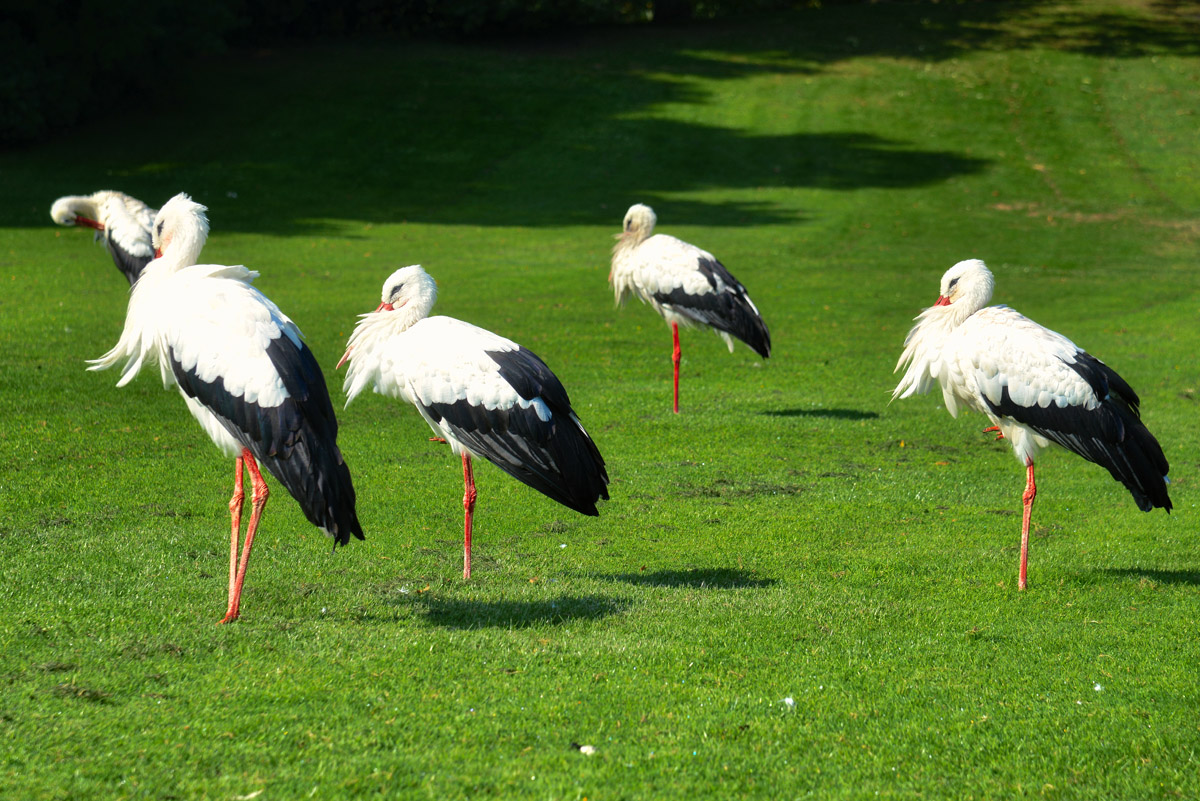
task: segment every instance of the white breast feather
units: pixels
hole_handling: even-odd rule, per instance
[[[450,404],[461,400],[489,410],[513,406],[534,407],[543,420],[549,420],[550,411],[540,399],[522,399],[501,375],[499,366],[486,352],[510,352],[519,348],[516,343],[486,330],[453,318],[438,316],[420,320],[405,331],[394,332],[381,328],[377,336],[360,338],[351,351],[351,361],[345,384],[349,401],[369,385],[382,395],[401,398],[415,405]],[[387,321],[385,315],[377,315],[370,323]]]
[[[717,260],[712,254],[669,235],[659,234],[649,238],[634,248],[618,253],[614,260],[614,286],[620,300],[625,292],[631,291],[643,301],[651,304],[661,311],[661,305],[652,297],[656,293],[666,294],[681,288],[688,294],[697,295],[712,293],[714,289],[698,268],[701,259]],[[720,285],[716,291],[723,291],[724,287]]]
[[[193,371],[206,382],[223,381],[227,392],[268,408],[281,404],[288,394],[265,350],[272,340],[284,334],[299,346],[302,337],[296,325],[250,283],[259,274],[241,266],[195,265],[164,276],[152,271],[134,285],[123,334],[117,345],[88,369],[105,369],[125,358],[126,362],[118,387],[132,380],[146,361],[158,361],[165,386],[175,383],[167,357],[172,351],[185,370]]]

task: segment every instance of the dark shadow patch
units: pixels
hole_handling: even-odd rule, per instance
[[[709,485],[675,484],[670,495],[677,498],[742,498],[798,494],[808,488],[793,484],[777,484],[754,480],[743,483],[736,482],[726,479],[719,479]]]
[[[774,586],[776,579],[754,577],[753,572],[728,568],[708,568],[701,569],[663,570],[650,572],[625,573],[599,577],[641,586],[664,587],[686,587],[702,589],[742,589],[751,588],[758,589]]]
[[[1136,568],[1111,568],[1101,571],[1108,575],[1121,578],[1134,578],[1152,582],[1165,584],[1200,585],[1200,570],[1167,570]]]
[[[149,640],[139,639],[130,642],[122,648],[122,655],[128,659],[139,661],[160,656],[173,656],[177,657],[183,655],[183,649],[177,644],[170,642],[157,642]]]
[[[424,608],[424,620],[431,625],[454,629],[509,628],[515,629],[547,624],[555,625],[584,620],[596,620],[623,612],[629,605],[628,601],[600,596],[564,596],[542,601],[478,601],[431,598],[423,596],[414,600],[414,604]]]
[[[808,417],[827,418],[843,420],[860,420],[877,419],[880,415],[875,412],[851,409],[833,408],[835,409],[815,408],[804,409],[798,408],[768,410],[761,413],[766,416],[781,417]]]
[[[93,688],[84,687],[71,682],[56,685],[51,691],[53,695],[63,698],[74,698],[100,704],[107,704],[112,702],[112,694]]]

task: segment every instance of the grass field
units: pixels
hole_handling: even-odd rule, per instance
[[[1200,539],[1197,535],[1200,274],[1200,24],[1194,6],[1138,0],[1083,0],[1067,3],[906,3],[824,8],[722,26],[602,31],[547,43],[308,47],[230,54],[161,89],[151,104],[0,157],[0,409],[0,797],[13,799],[580,798],[1195,798],[1200,796]],[[473,579],[461,580],[461,468],[410,407],[369,394],[340,414],[342,449],[354,475],[367,540],[336,551],[281,491],[268,507],[237,624],[223,626],[230,467],[152,369],[118,391],[116,374],[83,370],[118,339],[128,290],[101,247],[80,230],[55,229],[47,214],[54,197],[116,187],[156,204],[183,190],[211,209],[206,260],[260,269],[258,285],[302,326],[341,408],[341,376],[332,371],[359,313],[375,308],[382,280],[397,266],[420,262],[440,281],[439,311],[493,329],[537,351],[561,378],[609,465],[612,499],[585,519],[480,464]],[[968,257],[985,258],[997,276],[997,299],[1064,333],[1118,370],[1134,387],[1172,465],[1174,513],[1143,514],[1104,470],[1058,450],[1040,460],[1028,592],[1015,590],[1023,469],[978,416],[949,417],[936,394],[888,405],[894,365],[912,317],[935,299],[942,271]],[[654,205],[660,228],[713,251],[745,283],[771,327],[775,350],[767,363],[702,331],[683,334],[682,415],[670,414],[670,330],[640,303],[616,311],[606,279],[613,236],[631,202]]]

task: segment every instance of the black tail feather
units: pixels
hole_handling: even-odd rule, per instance
[[[1128,489],[1140,509],[1148,512],[1155,508],[1172,509],[1167,480],[1169,464],[1158,442],[1140,419],[1138,397],[1128,383],[1106,365],[1083,351],[1078,351],[1075,362],[1068,364],[1091,386],[1101,403],[1090,410],[1082,406],[1022,406],[1012,401],[1007,386],[1003,388],[1000,403],[986,402],[995,414],[1016,420],[1039,434],[1090,461],[1105,467],[1115,479]]]

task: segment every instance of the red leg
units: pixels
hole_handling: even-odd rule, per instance
[[[1018,587],[1019,591],[1027,588],[1027,565],[1029,530],[1030,525],[1032,505],[1036,495],[1036,486],[1034,478],[1034,466],[1032,461],[1027,461],[1027,486],[1023,494],[1023,517]]]
[[[252,485],[252,510],[251,517],[247,525],[246,537],[243,545],[235,582],[230,595],[227,614],[219,623],[232,622],[239,617],[240,599],[253,542],[270,492],[260,472],[256,462],[249,450],[243,450],[242,457]]]
[[[233,597],[236,581],[238,549],[244,498],[243,481],[243,457],[239,455],[235,460],[235,479],[234,490],[229,505],[231,516],[231,538],[229,568],[229,579],[228,592],[229,598]]]
[[[473,512],[477,495],[474,481],[470,455],[465,450],[462,455],[464,482],[464,491],[463,504],[465,513],[464,526],[464,566],[463,575],[464,579],[469,579],[471,574],[471,545]]]
[[[985,428],[982,433],[997,432],[996,441],[1000,440],[1005,439],[1004,435],[1001,431],[1000,426],[990,426],[992,427]]]
[[[678,324],[672,321],[673,343],[673,347],[672,358],[674,370],[674,399],[673,410],[675,414],[679,413],[679,373],[681,358]]]

